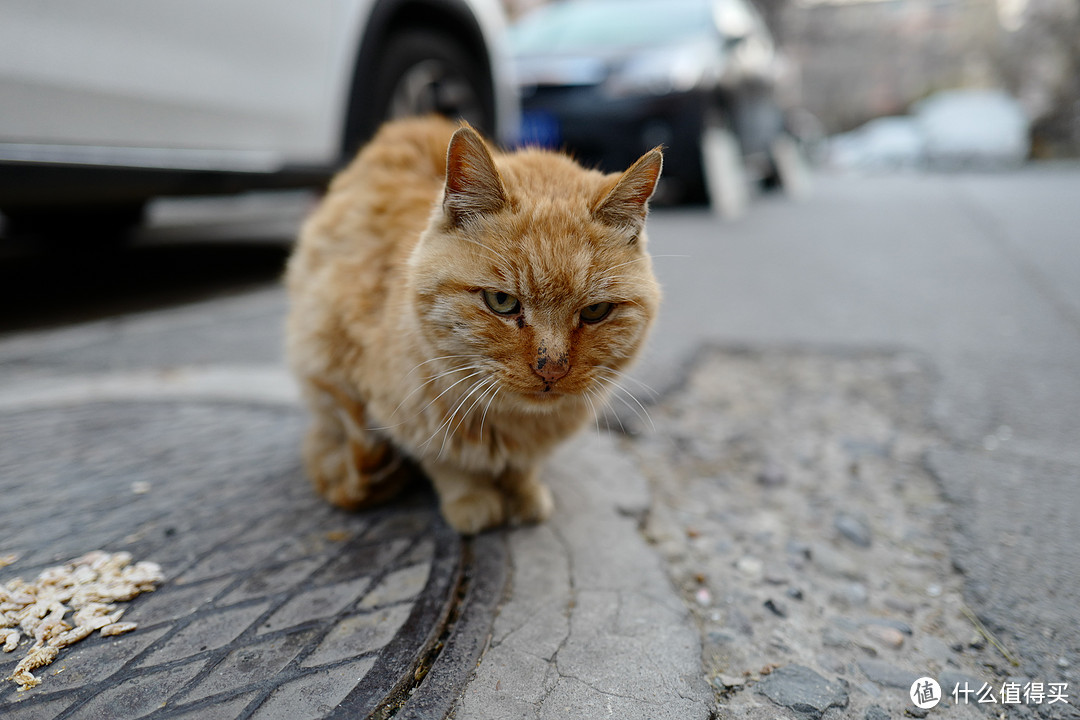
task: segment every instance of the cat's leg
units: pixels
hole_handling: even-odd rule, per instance
[[[401,467],[401,458],[388,443],[365,430],[363,405],[331,383],[311,378],[304,389],[314,417],[304,444],[304,456],[307,473],[317,491],[329,501],[345,509],[357,509],[382,502],[392,497],[407,483],[408,475]]]
[[[537,465],[524,470],[515,468],[507,469],[499,479],[498,484],[506,496],[508,505],[508,520],[513,524],[532,524],[542,522],[549,517],[554,508],[553,496],[548,486],[538,479]]]
[[[427,460],[421,462],[421,466],[433,484],[439,496],[442,514],[449,524],[460,533],[470,535],[504,524],[507,518],[507,504],[503,492],[496,486],[493,478],[466,472],[451,464]]]

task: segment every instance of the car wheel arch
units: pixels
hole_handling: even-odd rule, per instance
[[[495,114],[491,59],[488,53],[483,32],[467,3],[462,0],[376,0],[363,34],[353,69],[341,144],[343,158],[350,158],[362,144],[374,134],[380,120],[371,116],[368,100],[373,94],[377,79],[375,73],[366,73],[363,69],[374,67],[388,43],[398,34],[414,30],[426,30],[461,39],[461,46],[480,67],[486,79],[486,87],[482,88],[484,102],[489,105],[489,114],[494,120]],[[485,128],[491,133],[495,128]]]

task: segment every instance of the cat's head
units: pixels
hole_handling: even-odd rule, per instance
[[[447,366],[461,366],[461,377],[476,371],[461,387],[475,388],[476,398],[496,397],[498,406],[513,403],[526,410],[540,411],[600,400],[620,377],[618,372],[638,353],[658,308],[660,293],[646,248],[644,225],[649,201],[661,172],[662,156],[658,148],[646,153],[624,173],[608,175],[582,168],[565,155],[537,150],[494,156],[473,129],[464,126],[455,133],[448,147],[444,193],[409,262],[409,278],[421,331],[430,351]]]

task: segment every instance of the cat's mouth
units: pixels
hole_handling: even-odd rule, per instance
[[[579,392],[575,392],[573,388],[561,388],[557,385],[546,385],[521,393],[526,399],[537,405],[544,406],[548,406],[570,397],[579,395]]]
[[[538,387],[534,386],[522,388],[515,388],[515,393],[523,399],[533,404],[544,405],[548,405],[566,397],[569,393],[553,384],[546,384]]]

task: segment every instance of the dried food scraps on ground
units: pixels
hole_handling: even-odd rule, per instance
[[[109,553],[96,549],[68,563],[43,570],[32,584],[17,578],[0,587],[0,650],[13,653],[24,636],[35,641],[8,679],[18,684],[21,692],[42,683],[31,671],[48,665],[56,659],[61,649],[87,637],[95,631],[104,636],[118,635],[136,629],[136,623],[119,622],[124,610],[115,603],[131,600],[143,592],[153,591],[163,579],[161,568],[156,563],[143,561],[132,564],[132,556],[125,552]]]

